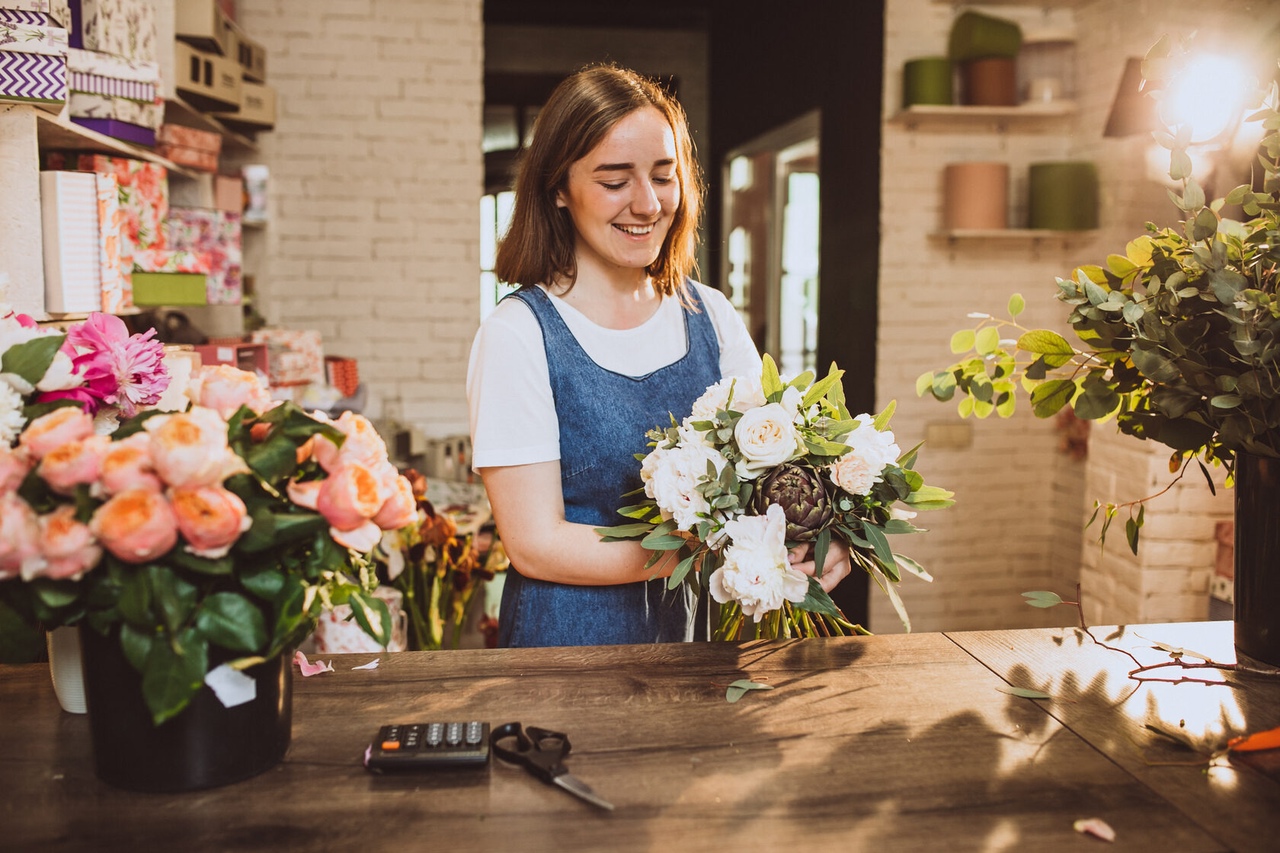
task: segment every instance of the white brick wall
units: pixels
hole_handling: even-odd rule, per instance
[[[270,322],[322,331],[326,353],[355,357],[371,394],[369,414],[392,418],[438,436],[465,431],[467,419],[463,385],[468,347],[478,321],[478,201],[482,187],[481,121],[483,60],[482,0],[314,0],[306,4],[281,0],[240,0],[240,23],[269,50],[268,80],[279,92],[279,121],[274,133],[262,135],[258,160],[270,166],[272,220],[266,234],[266,258],[257,275],[261,309]]]

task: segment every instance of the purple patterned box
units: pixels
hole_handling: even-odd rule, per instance
[[[66,57],[32,53],[16,53],[0,50],[0,101],[16,101],[28,103],[56,112],[61,112],[67,98]]]

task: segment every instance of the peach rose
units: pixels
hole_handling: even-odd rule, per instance
[[[353,462],[349,462],[330,474],[321,484],[317,494],[316,509],[334,527],[341,530],[351,530],[371,520],[378,512],[388,495],[378,476],[366,466]]]
[[[179,531],[187,543],[186,550],[198,556],[213,559],[224,556],[237,539],[253,525],[242,500],[232,492],[218,485],[173,490],[170,496]]]
[[[53,512],[40,518],[40,531],[39,546],[46,565],[40,574],[51,579],[78,579],[87,571],[96,566],[102,556],[102,549],[95,540],[88,526],[76,519],[74,506],[66,504],[58,506]]]
[[[404,477],[396,474],[391,484],[391,494],[384,502],[373,518],[374,523],[382,530],[393,530],[418,523],[417,500],[410,482]]]
[[[286,489],[288,498],[295,504],[305,509],[316,510],[319,491],[324,481],[313,480],[301,482],[291,479],[288,483]]]
[[[197,405],[215,410],[224,418],[230,418],[243,404],[256,413],[261,413],[272,407],[273,403],[267,388],[256,374],[227,365],[209,365],[201,368],[194,374],[187,393]]]
[[[220,484],[231,475],[248,470],[246,465],[228,446],[226,422],[212,409],[194,406],[189,412],[155,416],[145,421],[145,428],[151,437],[150,450],[154,468],[164,482],[175,488]]]
[[[33,560],[38,559],[40,530],[37,516],[27,503],[15,493],[10,492],[0,496],[0,579],[17,577],[23,573],[24,566],[30,567]]]
[[[20,486],[32,467],[31,462],[25,451],[15,450],[6,445],[0,445],[0,494],[6,494],[14,491]]]
[[[90,521],[89,528],[106,549],[118,558],[128,563],[144,563],[162,555],[174,547],[178,538],[178,520],[171,505],[164,496],[145,489],[131,489],[115,495],[97,509]]]
[[[72,406],[64,406],[55,409],[32,421],[19,438],[19,446],[25,449],[32,459],[39,460],[47,453],[70,442],[82,439],[94,434],[93,418],[80,408]]]
[[[71,441],[47,452],[40,461],[38,470],[41,477],[53,491],[65,495],[72,495],[78,485],[95,483],[100,476],[104,459],[111,443],[108,436],[91,435],[83,439]]]
[[[345,410],[335,422],[316,412],[311,415],[317,419],[331,423],[346,436],[341,448],[319,433],[315,437],[312,454],[323,469],[331,474],[348,462],[355,462],[371,468],[388,460],[386,444],[366,417]]]
[[[150,434],[139,432],[119,441],[112,443],[103,459],[99,483],[104,494],[111,495],[133,488],[141,488],[158,492],[163,491],[163,484],[156,473],[150,454]]]

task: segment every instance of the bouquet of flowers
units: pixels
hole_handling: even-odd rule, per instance
[[[47,629],[81,623],[119,643],[126,658],[142,675],[142,694],[157,725],[183,710],[214,668],[240,670],[283,653],[309,635],[321,608],[347,602],[364,629],[385,645],[393,624],[385,604],[368,593],[376,584],[369,554],[384,532],[416,522],[416,504],[409,484],[388,461],[385,446],[364,417],[347,414],[335,421],[272,401],[257,376],[228,367],[202,367],[165,410],[141,408],[161,404],[168,384],[162,348],[147,334],[129,336],[118,318],[96,314],[64,335],[52,334],[10,311],[0,319],[2,418],[7,440],[0,442],[0,660],[27,660]],[[125,418],[99,433],[109,409]]]
[[[751,617],[756,637],[829,636],[864,630],[848,622],[817,581],[789,565],[788,550],[806,543],[817,566],[822,567],[834,537],[848,545],[853,563],[863,568],[886,593],[909,631],[909,619],[894,586],[905,573],[932,580],[919,564],[891,549],[887,535],[920,532],[911,522],[916,510],[950,507],[952,492],[927,485],[913,467],[919,447],[901,454],[888,427],[894,405],[875,417],[847,411],[839,368],[817,381],[810,371],[785,382],[767,354],[761,377],[728,377],[707,389],[683,422],[649,431],[651,451],[641,457],[645,500],[618,511],[633,522],[596,531],[607,540],[637,539],[653,553],[650,566],[665,558],[678,560],[668,582],[673,588],[685,581],[707,590],[720,607],[715,639],[740,639],[748,629],[746,617]]]

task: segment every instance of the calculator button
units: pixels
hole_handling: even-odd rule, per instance
[[[432,723],[427,726],[426,740],[427,746],[436,747],[440,745],[443,739],[444,733],[444,725],[441,723]]]
[[[399,741],[393,740],[387,740],[382,742],[380,748],[385,751],[394,751],[399,749],[401,745]]]
[[[445,737],[448,744],[452,746],[456,746],[461,742],[463,734],[463,727],[461,723],[455,722],[448,725]]]
[[[472,721],[467,724],[465,738],[468,745],[473,746],[481,742],[483,728],[481,723],[477,721]]]

